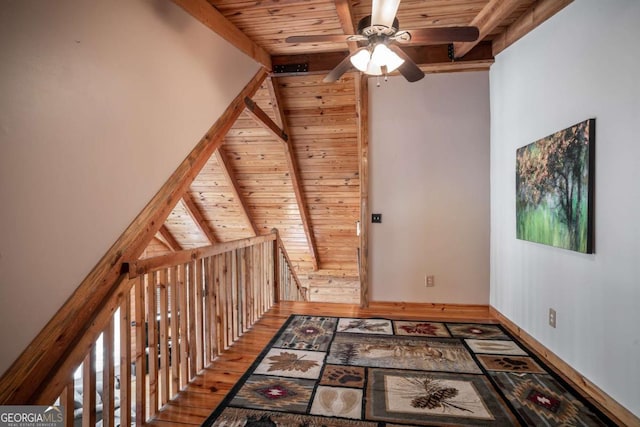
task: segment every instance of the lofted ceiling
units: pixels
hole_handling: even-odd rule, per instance
[[[212,156],[171,213],[143,255],[150,256],[268,233],[277,228],[301,279],[319,299],[327,299],[327,293],[340,301],[357,302],[359,297],[356,222],[360,220],[360,154],[358,148],[358,130],[361,124],[358,112],[360,76],[353,69],[335,83],[323,83],[322,78],[357,46],[353,43],[285,43],[285,37],[300,35],[354,34],[359,20],[370,13],[372,1],[332,0],[173,0],[189,13],[272,72],[255,95],[246,101],[246,108],[227,134],[221,148]],[[488,70],[495,55],[571,2],[566,0],[402,0],[397,15],[402,30],[447,26],[478,26],[480,35],[479,41],[449,45],[410,45],[402,48],[425,73],[477,70]],[[303,64],[307,72],[295,72]]]

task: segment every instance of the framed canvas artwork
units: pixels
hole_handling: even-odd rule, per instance
[[[595,119],[588,119],[518,149],[516,155],[516,222],[518,239],[530,241],[585,253],[593,253],[593,226],[595,131]]]

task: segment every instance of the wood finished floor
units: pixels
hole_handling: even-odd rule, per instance
[[[282,302],[276,305],[267,313],[223,355],[214,361],[211,366],[205,369],[182,391],[159,412],[147,425],[163,427],[174,427],[200,425],[220,403],[291,314],[301,314],[352,317],[384,317],[396,319],[408,319],[495,322],[486,306],[451,307],[442,305],[394,304],[373,305],[367,309],[360,309],[357,305],[321,303]]]

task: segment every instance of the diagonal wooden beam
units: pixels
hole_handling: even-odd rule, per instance
[[[318,269],[318,256],[315,241],[310,223],[310,217],[301,182],[299,169],[291,141],[286,131],[287,126],[283,111],[281,102],[277,103],[279,109],[276,112],[276,116],[283,125],[283,129],[280,129],[274,121],[257,105],[250,98],[246,98],[245,102],[247,109],[247,113],[260,125],[266,129],[283,144],[289,172],[300,214],[312,261],[314,271]],[[270,78],[269,83],[273,86],[272,90],[276,98],[280,99],[276,86]]]
[[[268,77],[265,81],[269,94],[270,98],[271,106],[275,114],[275,123],[281,128],[283,128],[283,124],[282,121],[284,117],[284,109],[279,98],[279,94],[276,93],[275,88],[275,84],[273,80],[274,77]]]
[[[345,35],[356,35],[356,27],[354,24],[353,11],[352,4],[350,0],[336,0],[334,1],[338,17]],[[357,42],[347,42],[351,54],[357,50],[358,46]]]
[[[260,125],[262,126],[277,139],[283,143],[288,144],[289,140],[288,134],[275,123],[250,97],[245,98],[246,113]]]
[[[173,0],[173,2],[181,7],[189,14],[240,50],[271,71],[271,62],[270,55],[261,47],[252,40],[243,32],[239,29],[212,5],[207,0]]]
[[[215,244],[217,240],[211,228],[207,223],[200,209],[197,205],[190,192],[187,191],[182,197],[182,201],[185,208],[190,217],[192,218],[196,225],[206,237],[211,244]]]
[[[154,196],[79,285],[71,296],[0,379],[0,405],[23,404],[50,404],[59,396],[73,371],[83,360],[86,350],[97,338],[102,331],[97,319],[110,317],[116,309],[113,301],[117,300],[119,286],[124,276],[122,269],[125,263],[137,259],[164,222],[174,207],[213,153],[222,143],[224,137],[244,108],[244,97],[253,96],[268,74],[262,67],[251,81],[246,85]]]
[[[530,32],[542,23],[571,3],[574,0],[538,0],[522,15],[506,29],[506,30],[493,40],[493,56],[497,55],[505,49]]]
[[[224,154],[223,154],[219,148],[215,153],[216,159],[231,189],[234,199],[237,201],[241,208],[241,212],[246,223],[254,236],[258,235],[258,230],[249,213],[249,210],[246,201],[239,191],[239,186],[236,177],[228,166],[228,163]]]
[[[454,49],[454,57],[461,58],[466,54],[518,8],[523,2],[523,0],[490,0],[476,16],[471,22],[469,26],[476,26],[479,31],[479,36],[477,40],[473,42],[457,42],[453,43]]]
[[[171,250],[175,252],[183,249],[179,242],[175,238],[163,223],[159,230],[156,234],[156,238],[158,238]]]

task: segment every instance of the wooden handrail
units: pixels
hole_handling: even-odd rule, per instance
[[[84,332],[68,349],[61,362],[52,369],[41,384],[32,394],[34,404],[50,405],[60,393],[67,383],[70,375],[79,364],[82,363],[86,355],[119,306],[121,302],[130,288],[130,283],[126,278],[126,274],[121,274],[118,280],[115,290],[107,296],[103,303],[90,324],[86,325]],[[22,384],[27,387],[30,384]]]
[[[288,269],[293,279],[299,294],[300,294],[302,300],[307,300],[307,298],[304,287],[302,287],[301,283],[286,250],[285,246],[280,237],[277,229],[272,229],[272,233],[275,234],[275,240],[277,248],[281,251],[288,266]]]
[[[119,415],[128,425],[133,421],[138,425],[143,425],[204,368],[229,347],[276,303],[278,299],[305,300],[305,294],[278,233],[275,228],[270,234],[210,246],[128,263],[132,273],[122,272],[116,287],[105,299],[90,324],[84,325],[83,332],[40,384],[29,391],[34,398],[33,403],[49,405],[59,399],[68,406],[78,391],[83,395],[82,421],[91,425],[97,423],[96,393],[102,393],[103,409],[100,415],[108,426]],[[68,409],[66,425],[73,425],[74,413]],[[97,355],[103,362],[102,374],[97,376]],[[82,365],[82,380],[74,379],[73,373]],[[115,356],[117,342],[120,348],[118,360]],[[98,345],[97,336],[103,335],[102,345]],[[33,386],[22,382],[16,388]],[[277,286],[282,281],[284,293]]]
[[[169,254],[156,257],[125,262],[128,266],[129,278],[134,278],[152,271],[180,264],[184,264],[197,259],[209,257],[233,250],[275,240],[277,235],[273,232],[270,234],[247,238],[193,249],[176,252]]]
[[[302,287],[299,279],[296,272],[293,268],[293,264],[290,259],[282,241],[278,235],[277,239],[279,248],[281,249],[284,256],[286,260],[289,265],[291,272],[297,287],[300,290],[304,288]]]

